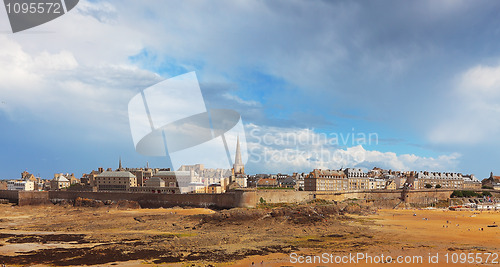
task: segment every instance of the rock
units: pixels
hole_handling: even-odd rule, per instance
[[[142,223],[146,222],[146,221],[139,217],[134,217],[134,221],[135,220]]]

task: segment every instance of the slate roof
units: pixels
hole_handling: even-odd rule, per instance
[[[123,178],[135,178],[136,176],[131,173],[127,171],[104,171],[104,172],[96,176],[96,178],[110,177]]]

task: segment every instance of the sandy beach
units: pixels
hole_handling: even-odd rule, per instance
[[[408,262],[394,265],[415,266],[436,266],[444,264],[460,264],[465,255],[465,265],[499,266],[494,257],[500,253],[500,227],[489,227],[500,223],[500,212],[488,212],[437,210],[371,210],[346,212],[346,208],[311,205],[287,208],[255,209],[236,209],[225,211],[214,211],[206,209],[128,209],[57,206],[23,207],[0,204],[0,264],[23,266],[27,265],[38,266],[87,266],[183,266],[193,264],[197,266],[322,266],[336,265],[336,259],[349,266],[367,266],[379,262],[402,260]],[[352,261],[354,254],[356,261]],[[487,254],[489,258],[485,264]]]

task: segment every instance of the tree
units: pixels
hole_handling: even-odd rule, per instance
[[[487,191],[483,191],[482,194],[482,196],[492,197],[492,194],[491,193]]]
[[[434,187],[437,189],[443,187],[439,184],[438,184]]]
[[[459,198],[463,197],[463,192],[460,190],[455,190],[451,195],[451,197],[455,197]]]
[[[425,188],[431,188],[434,187],[430,184],[425,184]]]

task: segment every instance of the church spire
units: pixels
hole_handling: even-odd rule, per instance
[[[242,161],[240,145],[239,139],[239,135],[237,138],[237,144],[236,148],[235,161],[233,165],[233,174],[244,174],[244,165]]]
[[[241,157],[241,152],[240,148],[239,135],[237,137],[237,143],[235,159],[235,164],[238,165],[243,165]]]
[[[122,170],[122,166],[121,157],[120,155],[119,162],[119,170]]]

